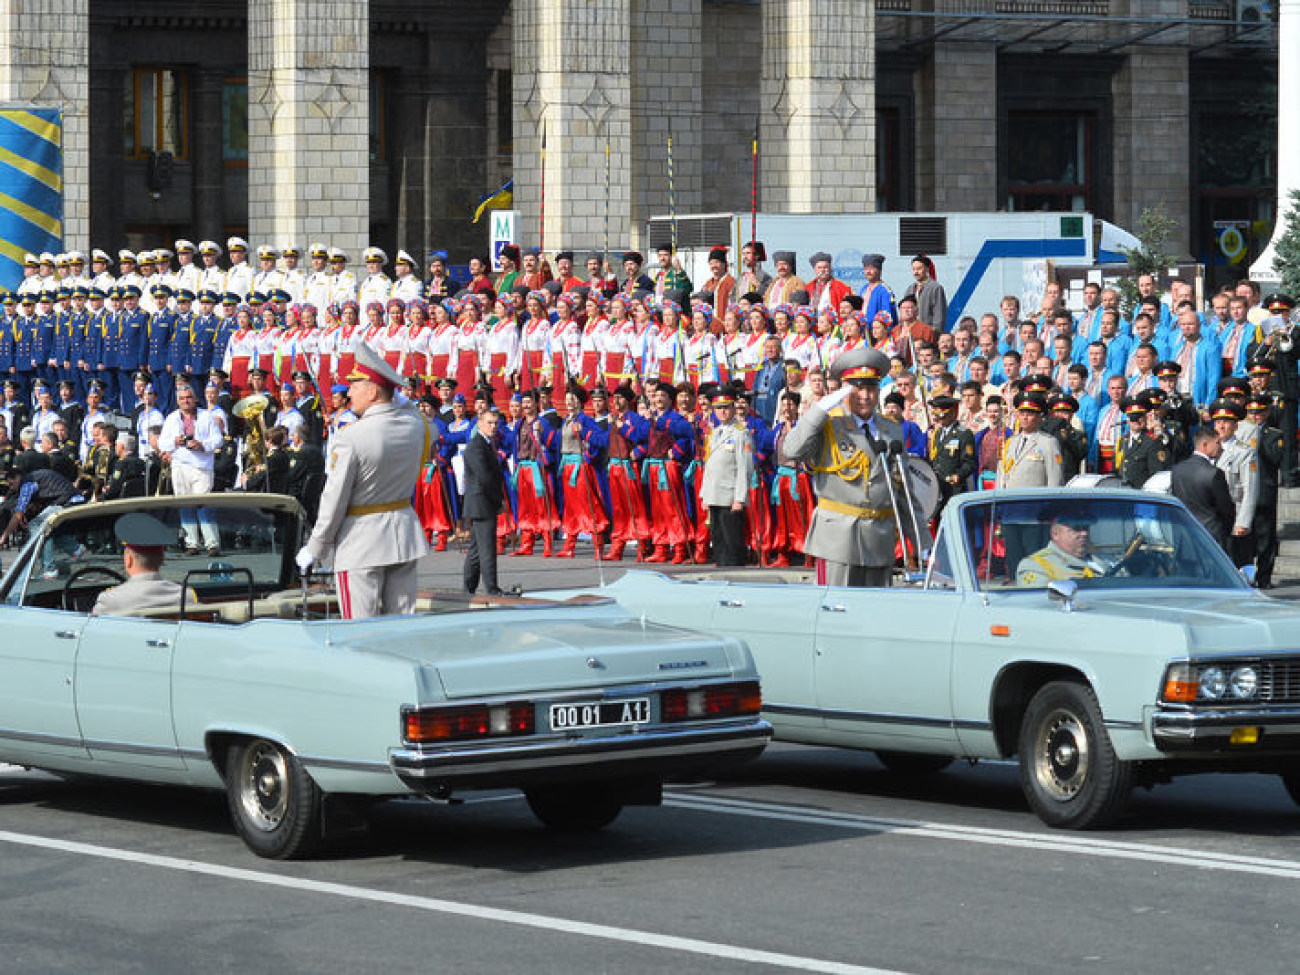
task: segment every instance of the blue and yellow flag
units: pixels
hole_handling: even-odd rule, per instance
[[[477,224],[485,212],[489,209],[509,209],[513,201],[513,177],[496,192],[483,198],[478,205],[472,222]]]
[[[60,252],[63,248],[62,114],[60,109],[0,106],[0,285],[13,289],[21,280],[25,253]]]

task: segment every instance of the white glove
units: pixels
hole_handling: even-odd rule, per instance
[[[310,571],[315,561],[315,558],[309,547],[304,546],[298,553],[294,559],[300,571],[305,574]]]
[[[852,393],[854,388],[851,384],[846,383],[837,390],[822,397],[818,400],[816,405],[824,411],[828,412],[844,403]]]

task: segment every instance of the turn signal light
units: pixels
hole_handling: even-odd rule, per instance
[[[721,718],[757,714],[761,709],[761,689],[758,681],[748,681],[731,684],[711,685],[692,689],[676,688],[665,691],[661,696],[661,719],[666,722],[713,718]]]
[[[1197,700],[1200,687],[1199,676],[1196,670],[1189,665],[1181,664],[1170,667],[1167,673],[1162,695],[1162,699],[1168,702],[1179,703],[1193,703]]]
[[[496,737],[510,737],[532,734],[535,729],[535,715],[533,705],[527,702],[514,702],[500,705],[474,705],[413,709],[403,711],[404,740],[416,744],[462,741]]]

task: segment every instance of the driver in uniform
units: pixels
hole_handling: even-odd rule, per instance
[[[133,512],[120,516],[114,524],[114,534],[123,545],[123,566],[128,578],[124,583],[100,592],[92,610],[94,615],[128,616],[144,615],[153,611],[179,611],[182,586],[161,576],[160,572],[167,547],[177,543],[177,533],[146,513]]]
[[[1046,508],[1039,519],[1050,523],[1049,541],[1047,546],[1022,558],[1018,564],[1016,576],[1018,585],[1029,587],[1044,587],[1052,580],[1091,578],[1103,575],[1107,567],[1093,556],[1090,529],[1096,520],[1095,515],[1077,506]]]

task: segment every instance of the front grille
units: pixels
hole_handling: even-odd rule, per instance
[[[1261,661],[1256,665],[1259,674],[1260,688],[1259,699],[1279,703],[1300,703],[1300,660],[1279,660],[1277,661]]]

